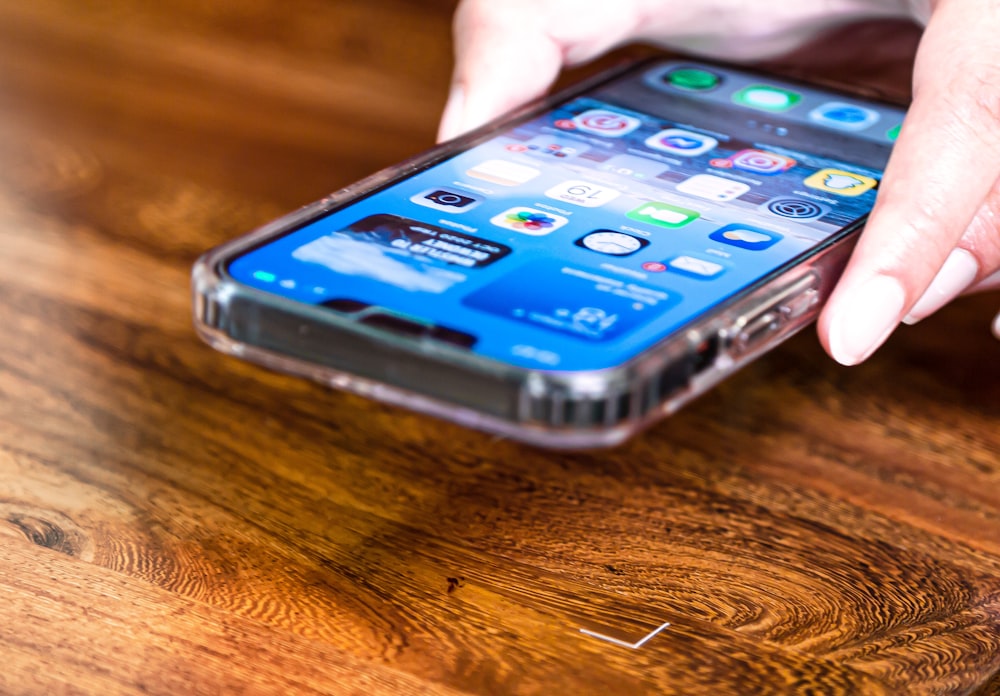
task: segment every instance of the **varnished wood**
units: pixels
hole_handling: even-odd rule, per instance
[[[569,455],[539,451],[268,372],[215,353],[193,337],[187,273],[201,251],[431,144],[450,69],[449,2],[254,0],[228,6],[184,0],[92,4],[37,0],[0,3],[0,694],[363,693],[367,694],[618,693],[998,693],[1000,663],[1000,348],[986,329],[998,295],[966,298],[914,328],[903,328],[871,362],[850,371],[828,361],[811,334],[800,336],[671,419],[616,451]],[[902,25],[851,28],[781,65],[905,93],[906,55],[916,35]],[[670,625],[635,650],[588,636],[580,628],[633,644],[667,621]]]

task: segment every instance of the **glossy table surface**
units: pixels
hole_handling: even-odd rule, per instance
[[[195,338],[190,321],[188,271],[198,253],[431,144],[450,69],[450,2],[403,0],[248,0],[244,3],[4,1],[0,7],[0,694],[363,693],[368,694],[623,693],[999,693],[1000,685],[1000,346],[987,331],[998,295],[965,298],[914,328],[904,327],[868,364],[849,370],[831,363],[807,331],[671,418],[615,451],[568,454],[540,451],[263,370],[216,353]],[[784,65],[906,93],[907,57],[917,35],[902,24],[847,29]]]

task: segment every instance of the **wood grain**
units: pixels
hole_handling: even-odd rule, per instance
[[[904,327],[872,361],[849,371],[829,362],[811,335],[800,336],[674,417],[616,451],[569,455],[539,451],[257,369],[215,353],[195,339],[189,320],[188,268],[200,251],[430,145],[450,71],[450,2],[255,0],[230,6],[184,0],[88,4],[40,0],[0,4],[0,615],[0,694],[426,693],[845,693],[1000,694],[1000,349],[986,328],[998,295],[965,298],[917,327]],[[899,24],[849,28],[777,67],[906,93],[906,60],[916,34]],[[671,625],[635,650],[587,636],[581,628],[634,644],[666,621]]]

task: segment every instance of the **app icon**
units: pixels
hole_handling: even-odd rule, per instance
[[[619,191],[603,186],[579,180],[570,180],[562,183],[546,191],[545,195],[550,198],[584,207],[593,208],[600,207],[621,195]]]
[[[451,213],[462,213],[467,212],[480,204],[484,200],[480,197],[458,192],[445,188],[432,188],[417,194],[410,198],[411,202],[430,208]]]
[[[745,87],[734,94],[732,98],[735,103],[754,109],[776,113],[788,111],[799,103],[802,98],[801,94],[789,90],[767,85],[758,84]]]
[[[766,211],[777,216],[797,220],[804,220],[818,218],[827,212],[825,208],[812,201],[798,198],[783,197],[771,200],[765,206]]]
[[[811,188],[828,192],[841,196],[854,197],[862,195],[876,187],[878,183],[877,179],[837,169],[824,169],[819,171],[805,180],[805,185]]]
[[[721,275],[725,269],[723,265],[716,262],[688,255],[680,255],[669,260],[666,264],[666,269],[672,272],[701,280],[708,280],[713,279]]]
[[[757,251],[771,247],[784,237],[779,234],[768,230],[737,223],[725,226],[712,233],[709,238],[715,241],[745,249]]]
[[[787,171],[796,165],[796,159],[768,151],[753,149],[747,149],[737,153],[727,160],[715,160],[710,164],[722,168],[731,167],[761,175],[775,175]]]
[[[603,254],[618,256],[628,256],[637,252],[649,244],[648,240],[618,231],[602,229],[591,232],[575,241],[575,245]]]
[[[880,120],[880,115],[877,111],[856,105],[843,102],[828,102],[812,110],[809,114],[809,119],[820,125],[841,130],[860,131],[872,126]]]
[[[526,165],[502,160],[488,160],[473,167],[466,172],[468,176],[504,186],[516,186],[528,182],[541,174],[540,170]]]
[[[576,116],[572,119],[572,123],[575,128],[585,132],[605,137],[611,137],[616,138],[625,136],[638,128],[641,124],[641,119],[609,110],[601,109],[591,109]]]
[[[489,220],[494,225],[532,236],[545,236],[568,223],[568,218],[532,208],[520,206],[511,208]]]
[[[722,80],[721,76],[713,72],[696,68],[679,68],[671,71],[665,76],[670,85],[680,89],[692,91],[708,91],[718,87]]]
[[[677,228],[687,225],[701,216],[699,212],[659,202],[648,202],[627,213],[627,217],[636,221],[668,228]]]
[[[718,144],[717,140],[709,136],[680,129],[667,129],[647,138],[645,142],[646,146],[652,149],[689,157],[699,156],[715,148]]]
[[[705,174],[700,174],[692,177],[677,185],[676,189],[680,192],[685,194],[719,202],[729,201],[737,198],[750,191],[751,187],[744,183],[721,177]]]

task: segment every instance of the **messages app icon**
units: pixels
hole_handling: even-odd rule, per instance
[[[627,213],[627,217],[636,221],[668,228],[677,228],[685,226],[700,217],[699,212],[659,202],[648,202]]]
[[[797,105],[802,99],[802,95],[796,92],[770,85],[757,84],[748,86],[735,93],[732,98],[735,103],[757,110],[778,113],[788,111]]]

